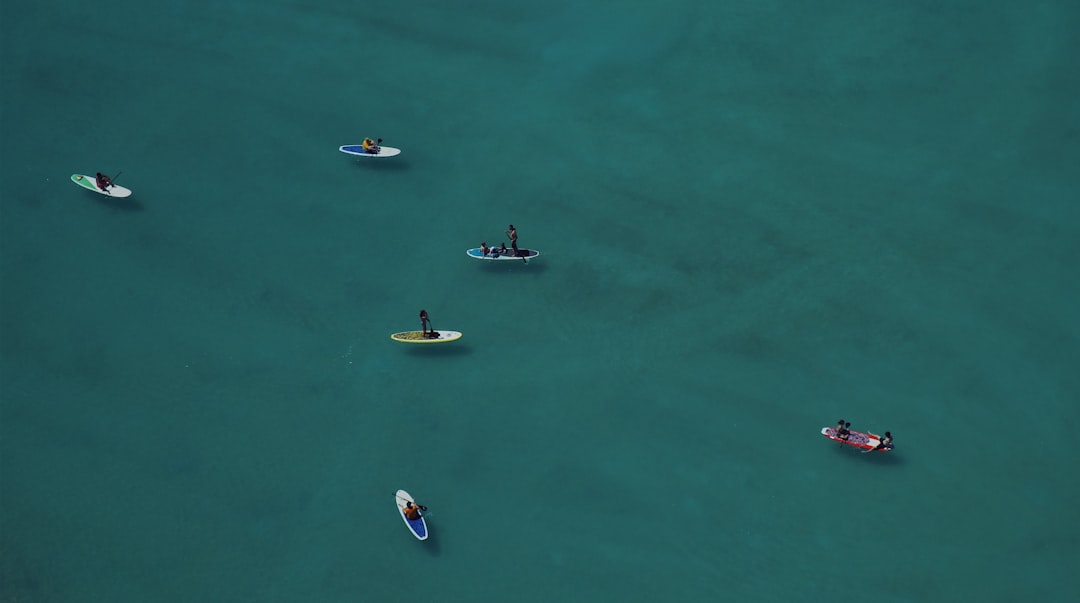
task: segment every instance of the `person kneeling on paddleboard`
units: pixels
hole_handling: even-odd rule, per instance
[[[480,249],[482,256],[488,256],[491,252],[491,250],[487,247],[486,242],[482,242],[480,248]]]
[[[845,423],[844,419],[840,419],[836,428],[836,433],[837,437],[843,440],[847,440],[849,436],[850,432],[848,428],[850,427],[850,422]]]
[[[112,186],[112,182],[110,177],[99,172],[96,172],[96,183],[97,187],[103,191],[106,191],[109,186]]]
[[[382,139],[381,138],[376,142],[369,138],[364,138],[362,143],[362,147],[365,152],[372,154],[378,154],[380,150],[378,143],[381,143]]]

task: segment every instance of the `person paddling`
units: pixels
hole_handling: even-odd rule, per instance
[[[406,505],[404,511],[407,519],[413,521],[419,520],[422,516],[420,512],[428,510],[425,506],[419,505],[414,505],[412,501],[406,501]]]
[[[426,310],[422,309],[419,314],[422,325],[422,338],[437,338],[438,334],[434,330],[431,325],[430,319]]]
[[[96,186],[103,191],[108,193],[107,188],[113,185],[112,181],[110,177],[100,172],[96,172]]]

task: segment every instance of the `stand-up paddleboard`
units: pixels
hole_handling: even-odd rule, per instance
[[[426,540],[428,537],[428,532],[425,520],[422,515],[417,520],[410,520],[406,515],[406,502],[410,502],[415,506],[415,501],[409,493],[403,490],[398,490],[395,495],[396,503],[401,517],[415,537],[420,540]]]
[[[96,177],[78,174],[72,174],[71,180],[85,189],[104,195],[121,198],[130,196],[132,191],[124,187],[113,184],[108,186],[104,190],[99,188],[96,183]]]
[[[436,337],[424,337],[423,331],[411,331],[395,333],[390,336],[394,341],[406,343],[421,344],[443,343],[457,340],[462,337],[462,332],[443,330],[435,330]]]
[[[490,249],[488,254],[484,256],[479,247],[466,250],[467,255],[475,259],[498,261],[515,261],[531,259],[541,254],[538,250],[522,249],[518,249],[518,255],[514,257],[512,248],[508,248],[504,254],[497,249]]]
[[[832,440],[868,451],[873,450],[881,443],[881,436],[871,433],[866,433],[850,430],[847,439],[840,438],[837,434],[835,427],[825,427],[821,429],[821,434]],[[885,452],[893,449],[891,445],[877,450],[879,452]]]
[[[338,148],[341,152],[352,155],[377,158],[382,157],[391,157],[401,154],[401,149],[387,146],[380,146],[378,152],[372,153],[365,150],[362,145],[345,145]]]

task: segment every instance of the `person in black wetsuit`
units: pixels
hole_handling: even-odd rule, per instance
[[[849,429],[850,425],[850,422],[845,422],[843,419],[839,420],[836,428],[835,429],[837,437],[843,440],[847,440],[850,433]]]
[[[879,444],[875,448],[875,450],[890,450],[893,448],[891,432],[886,431],[884,437],[880,440]]]
[[[422,325],[422,338],[437,338],[438,335],[431,326],[431,323],[427,311],[422,309],[419,314]]]
[[[97,171],[96,176],[96,186],[101,190],[107,192],[108,187],[113,185],[112,181],[110,177]]]

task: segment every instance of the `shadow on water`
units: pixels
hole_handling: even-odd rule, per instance
[[[119,211],[136,212],[144,210],[144,206],[136,200],[131,197],[121,198],[117,198],[109,197],[95,193],[91,193],[98,204],[111,209]]]
[[[863,462],[876,465],[889,466],[897,466],[902,465],[906,462],[901,455],[898,455],[895,450],[888,452],[871,452],[867,453],[855,448],[841,444],[837,444],[836,454],[845,456],[849,456],[859,462]]]
[[[464,356],[472,353],[472,348],[465,344],[455,343],[452,342],[444,345],[435,345],[431,344],[425,345],[409,345],[407,351],[409,355],[431,357]]]
[[[428,554],[435,556],[439,556],[441,552],[440,550],[439,541],[432,532],[430,533],[427,540],[419,543],[424,547]]]
[[[530,260],[526,263],[522,262],[511,262],[489,261],[477,260],[481,264],[479,269],[488,274],[502,274],[507,273],[530,274],[528,273],[539,274],[544,272],[548,269],[546,262],[542,257]]]
[[[395,157],[390,157],[386,158],[354,158],[353,162],[358,169],[368,170],[406,171],[410,169],[409,163],[405,160]]]

